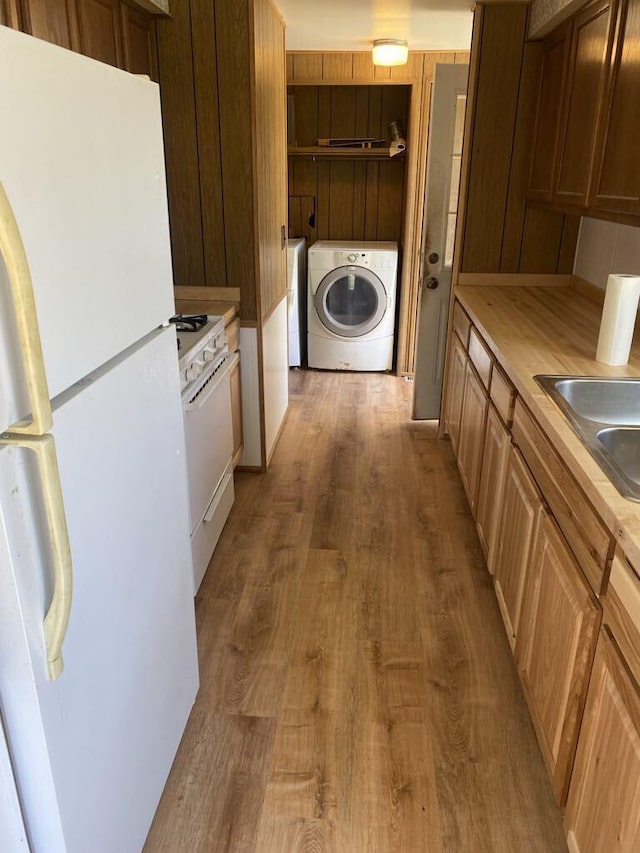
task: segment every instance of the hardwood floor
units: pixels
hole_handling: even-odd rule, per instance
[[[411,385],[390,375],[293,372],[288,420],[267,475],[238,475],[236,502],[197,598],[201,688],[144,852],[225,851],[372,853],[566,851],[560,818],[534,736],[491,585],[448,441],[439,441],[435,424],[409,421]]]

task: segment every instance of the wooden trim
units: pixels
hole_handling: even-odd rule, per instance
[[[239,302],[240,298],[240,287],[220,287],[198,286],[174,286],[174,293],[175,299],[194,300],[205,300],[224,301]]]
[[[275,311],[279,306],[283,300],[287,298],[288,292],[287,290],[284,290],[275,301],[264,315],[262,318],[262,325],[263,327]]]
[[[279,441],[286,424],[289,414],[290,409],[290,405],[287,403],[287,408],[284,415],[280,426],[277,432],[271,449],[268,455],[266,462],[267,467],[271,462]]]
[[[534,273],[530,274],[521,273],[459,273],[458,286],[506,286],[529,287],[567,287],[573,285],[574,276],[568,274],[564,275],[552,274],[547,275]]]
[[[241,328],[249,328],[258,329],[258,322],[254,320],[247,320],[240,318],[241,322]]]

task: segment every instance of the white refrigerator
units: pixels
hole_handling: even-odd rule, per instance
[[[198,681],[184,440],[175,331],[165,323],[174,310],[159,93],[156,84],[0,26],[0,544],[0,850],[31,850],[35,853],[126,853],[141,850],[197,691]]]

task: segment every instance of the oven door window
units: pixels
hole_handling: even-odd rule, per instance
[[[387,309],[387,296],[384,286],[378,277],[366,268],[348,266],[335,269],[322,280],[315,295],[314,303],[319,319],[328,330],[342,337],[359,337],[372,331],[381,321]]]

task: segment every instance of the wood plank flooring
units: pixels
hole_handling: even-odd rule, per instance
[[[449,443],[438,440],[436,424],[409,421],[411,384],[386,374],[292,372],[289,417],[267,475],[240,474],[236,481],[236,502],[196,601],[202,685],[144,851],[303,853],[419,853],[497,853],[566,851],[559,812],[555,806]]]

